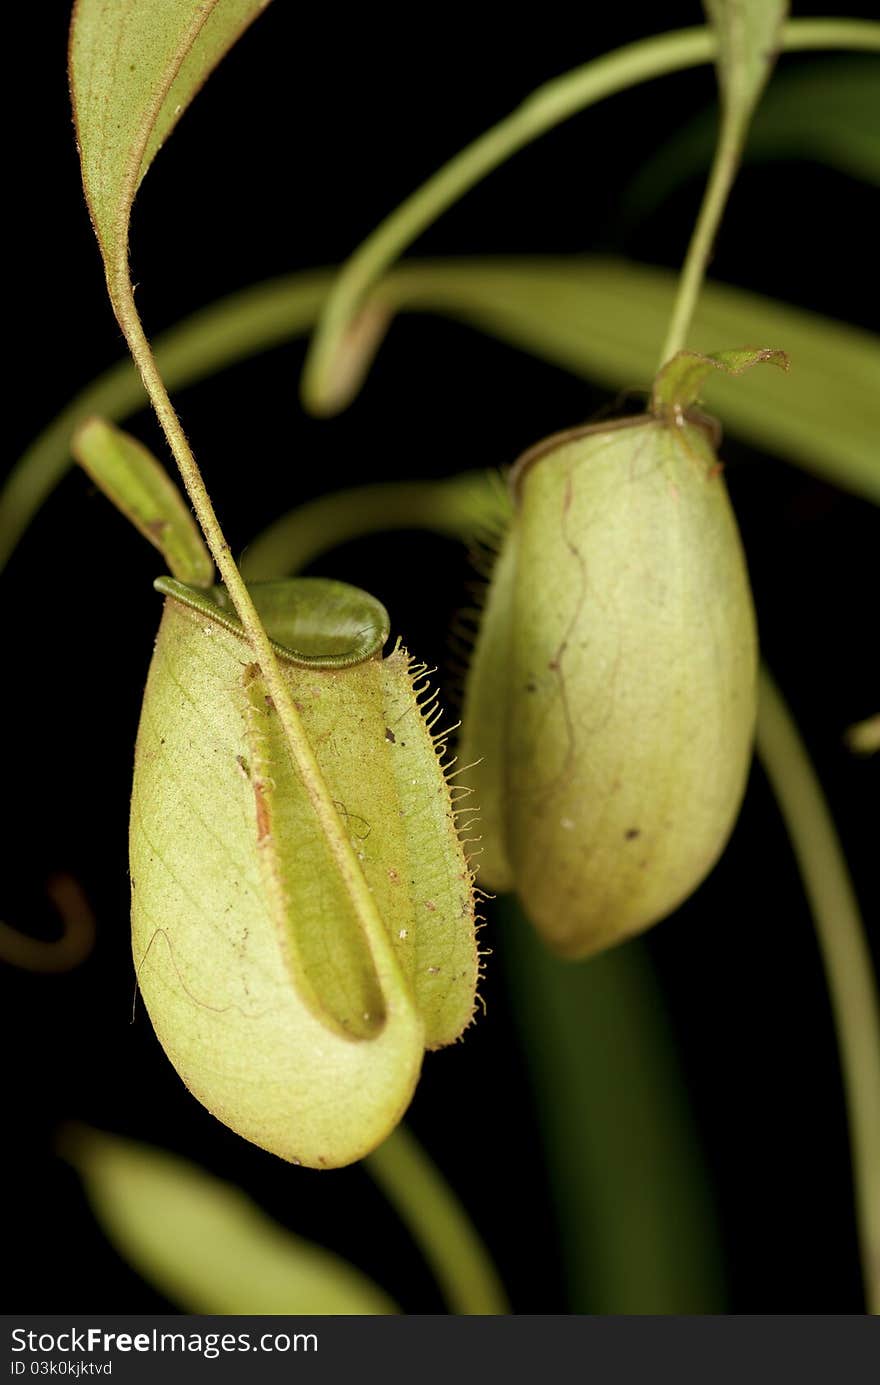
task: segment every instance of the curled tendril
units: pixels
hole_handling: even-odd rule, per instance
[[[0,961],[34,973],[62,973],[77,967],[90,955],[95,942],[95,920],[93,911],[80,884],[68,873],[57,873],[46,882],[46,891],[61,921],[63,930],[59,939],[46,940],[33,937],[0,920]]]

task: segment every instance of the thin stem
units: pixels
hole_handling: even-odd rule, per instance
[[[209,549],[255,655],[293,759],[338,870],[366,936],[383,994],[390,976],[398,989],[399,970],[374,900],[364,878],[304,729],[265,629],[224,536],[198,466],[169,397],[135,307],[132,291],[124,265],[110,283],[111,297],[119,321],[180,472]]]
[[[658,363],[658,369],[685,346],[708,262],[727,201],[739,164],[744,130],[740,119],[724,116],[715,155],[698,217],[689,245],[679,282],[672,316]]]
[[[757,733],[758,751],[785,820],[813,916],[833,1011],[848,1112],[857,1216],[867,1307],[871,1314],[880,1314],[880,1009],[871,955],[842,849],[820,785],[786,703],[766,671],[761,678]]]
[[[320,412],[334,397],[335,360],[370,291],[394,260],[440,215],[474,185],[518,151],[566,119],[609,96],[642,82],[715,60],[717,49],[715,34],[707,28],[693,28],[646,39],[603,56],[537,89],[522,105],[452,159],[397,208],[355,251],[337,278],[314,338],[303,376],[302,392],[309,406]],[[781,47],[785,52],[830,48],[880,49],[880,25],[868,21],[848,20],[792,20],[783,27]]]
[[[365,1160],[368,1170],[399,1214],[431,1267],[452,1312],[462,1315],[507,1315],[510,1310],[495,1268],[462,1205],[420,1146],[403,1126],[398,1126],[391,1136]]]

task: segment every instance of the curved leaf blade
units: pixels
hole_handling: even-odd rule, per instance
[[[135,194],[153,158],[207,77],[269,0],[77,0],[72,20],[69,62],[71,90],[86,197],[105,260],[124,273],[127,251],[128,221]]]
[[[88,1127],[75,1127],[63,1133],[60,1152],[78,1172],[97,1220],[115,1249],[150,1283],[186,1312],[219,1315],[383,1315],[397,1312],[389,1298],[372,1281],[341,1258],[282,1229],[236,1188],[170,1153]]]

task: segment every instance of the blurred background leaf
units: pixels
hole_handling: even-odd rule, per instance
[[[85,1126],[72,1126],[61,1132],[60,1153],[78,1172],[95,1215],[108,1239],[145,1279],[185,1312],[218,1315],[266,1314],[381,1315],[397,1312],[388,1297],[362,1273],[340,1258],[283,1230],[237,1189],[175,1155]]]
[[[726,1297],[721,1245],[706,1167],[660,992],[643,943],[633,940],[579,965],[550,956],[512,898],[503,902],[503,956],[534,1084],[563,1243],[572,1312],[606,1314],[697,1314],[725,1312]]]
[[[759,448],[811,469],[840,486],[880,502],[880,463],[875,442],[880,430],[880,341],[865,332],[738,289],[709,282],[703,289],[688,342],[692,350],[709,353],[725,346],[759,344],[786,350],[791,362],[791,373],[757,372],[745,389],[719,375],[706,386],[705,401],[728,428]],[[670,271],[603,257],[552,260],[537,258],[527,262],[502,259],[433,266],[429,263],[403,264],[379,291],[398,304],[448,313],[610,388],[646,390],[653,376],[657,349],[673,300],[677,277]]]
[[[404,262],[380,286],[377,293],[390,310],[432,312],[456,318],[609,388],[648,391],[657,349],[673,300],[676,276],[667,270],[600,256],[570,258],[532,257]],[[818,473],[843,488],[880,502],[880,463],[875,442],[880,432],[880,343],[870,333],[740,289],[709,282],[704,286],[690,339],[693,349],[710,353],[723,345],[760,342],[787,350],[792,369],[785,379],[768,372],[750,379],[748,390],[719,377],[707,387],[706,401],[730,430],[759,447]],[[201,311],[156,339],[156,358],[169,389],[175,391],[308,331],[329,288],[333,272],[316,270],[257,285]],[[97,379],[36,439],[11,472],[0,496],[0,565],[5,563],[37,510],[70,466],[72,433],[94,413],[117,423],[144,405],[144,391],[133,367],[124,361]],[[370,362],[364,361],[356,379],[362,379]]]
[[[752,120],[743,160],[752,163],[791,159],[820,163],[875,185],[880,184],[880,104],[877,94],[880,83],[880,61],[869,55],[830,55],[820,60],[780,69],[770,83]],[[718,116],[715,105],[698,114],[652,154],[630,182],[624,194],[618,222],[619,233],[624,237],[637,222],[651,217],[661,204],[686,182],[704,175],[712,158]]]

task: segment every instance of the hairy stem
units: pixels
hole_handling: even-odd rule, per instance
[[[492,1263],[470,1220],[453,1192],[415,1140],[403,1126],[399,1126],[387,1140],[365,1160],[367,1168],[407,1226],[433,1272],[452,1312],[461,1315],[506,1315],[510,1311],[502,1286]]]
[[[820,785],[785,701],[765,670],[761,677],[756,747],[774,791],[790,837],[812,913],[832,1005],[848,1111],[858,1227],[867,1307],[871,1314],[880,1314],[880,1008],[871,955],[842,849]]]

